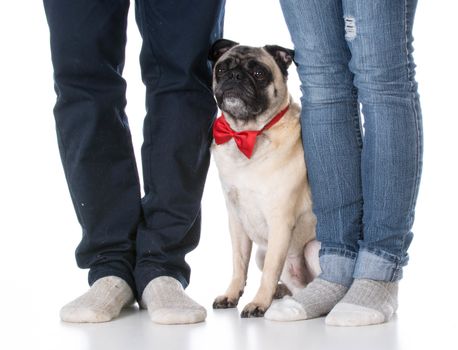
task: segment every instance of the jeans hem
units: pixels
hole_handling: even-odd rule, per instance
[[[357,257],[357,253],[352,251],[347,250],[343,248],[326,247],[321,249],[320,254],[320,265],[322,272],[319,277],[327,281],[343,285],[349,288],[353,280],[353,274]]]
[[[394,282],[403,278],[403,267],[407,264],[408,258],[407,254],[404,259],[384,251],[372,248],[362,248],[358,254],[353,277],[360,279],[371,279],[381,281]]]

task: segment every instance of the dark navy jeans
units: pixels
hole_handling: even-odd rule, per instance
[[[141,199],[139,179],[125,110],[126,100],[126,83],[122,76],[125,54],[127,18],[129,6],[129,0],[43,0],[50,31],[52,58],[57,99],[54,110],[60,154],[74,207],[83,232],[82,239],[76,251],[76,258],[79,268],[89,268],[89,283],[108,275],[121,276],[140,297],[144,288],[155,277],[166,275],[177,279],[185,286],[189,283],[190,269],[185,260],[185,255],[197,246],[200,237],[201,199],[209,162],[210,131],[216,108],[211,89],[211,68],[206,58],[210,45],[222,36],[224,0],[136,0],[136,16],[143,43],[140,59],[143,80],[146,87],[146,117],[144,121],[144,142],[142,148],[142,159],[145,195]]]

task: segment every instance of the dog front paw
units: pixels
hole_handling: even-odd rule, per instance
[[[213,309],[221,309],[234,308],[237,306],[238,302],[238,298],[231,298],[227,296],[223,295],[221,296],[219,296],[214,300],[213,305]]]
[[[267,306],[252,302],[247,305],[246,305],[241,314],[241,317],[244,318],[263,317],[268,307],[269,306]]]
[[[286,285],[282,283],[278,283],[273,299],[282,299],[282,298],[287,295],[290,296],[293,294],[291,292]]]

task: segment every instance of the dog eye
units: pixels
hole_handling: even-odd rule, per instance
[[[259,80],[263,80],[264,78],[264,73],[262,71],[258,70],[255,70],[253,74],[255,78]]]
[[[225,73],[225,69],[224,69],[220,67],[219,66],[216,70],[216,74],[219,75],[221,75]]]

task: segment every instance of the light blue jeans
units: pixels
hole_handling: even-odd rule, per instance
[[[301,125],[305,155],[314,202],[314,210],[318,218],[317,237],[322,244],[320,259],[323,279],[349,286],[355,278],[366,278],[384,281],[396,281],[402,278],[402,269],[408,262],[407,250],[412,240],[412,227],[422,165],[422,123],[412,51],[412,29],[417,0],[281,0],[282,9],[295,47],[295,60],[301,81],[302,101]],[[364,128],[360,123],[364,118]]]

